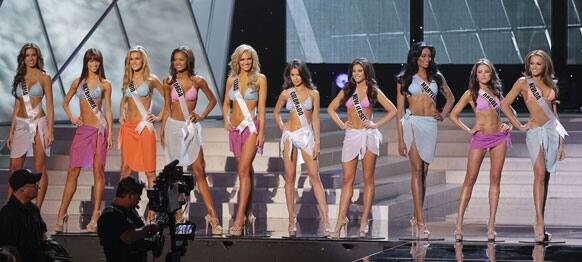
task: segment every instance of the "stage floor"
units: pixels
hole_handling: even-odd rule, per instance
[[[378,232],[375,227],[385,227],[388,222],[387,233],[374,233],[366,239],[358,238],[359,221],[349,222],[348,237],[343,237],[338,240],[332,240],[321,237],[321,227],[318,220],[310,219],[299,220],[297,236],[292,238],[288,237],[287,219],[270,219],[262,222],[258,220],[255,234],[241,237],[228,237],[226,228],[223,236],[206,236],[203,221],[194,221],[198,226],[195,240],[189,243],[186,254],[182,261],[385,261],[400,260],[431,261],[456,260],[477,261],[522,261],[527,260],[544,261],[580,261],[582,257],[582,228],[551,227],[547,229],[553,236],[552,242],[545,245],[536,245],[532,243],[534,230],[530,227],[516,226],[497,226],[498,237],[496,243],[488,243],[485,238],[486,230],[485,225],[477,224],[467,224],[464,228],[465,241],[458,243],[454,242],[452,235],[454,223],[441,219],[434,218],[428,224],[431,234],[431,241],[410,241],[410,227],[406,220],[372,221],[372,232]],[[52,235],[64,244],[76,261],[98,261],[103,255],[96,235],[80,232]],[[170,244],[166,239],[166,247]]]

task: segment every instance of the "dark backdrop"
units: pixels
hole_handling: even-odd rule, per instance
[[[286,13],[284,0],[271,1],[257,0],[246,0],[244,1],[236,1],[229,52],[233,51],[237,46],[244,43],[253,46],[259,54],[262,73],[267,76],[269,87],[267,105],[271,107],[275,105],[283,80],[282,74],[286,63],[286,40],[285,33]],[[562,101],[558,108],[562,111],[578,111],[582,104],[582,95],[576,83],[582,83],[582,65],[568,65],[563,72],[558,72],[560,92],[558,98]],[[334,84],[336,75],[347,70],[349,64],[308,64],[313,76],[313,81],[318,87],[321,97],[321,106],[326,107],[338,91]],[[452,64],[448,64],[439,66],[457,100],[466,89],[467,81],[472,65]],[[395,104],[395,76],[401,69],[401,64],[374,64],[378,80],[382,89]],[[522,75],[523,65],[495,65],[503,81],[505,94],[509,91],[514,82]],[[522,113],[525,109],[523,102],[519,100],[513,106]],[[402,54],[403,63],[406,58],[406,54]],[[435,60],[438,62],[438,55]]]

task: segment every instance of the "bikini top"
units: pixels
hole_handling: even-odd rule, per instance
[[[365,96],[360,102],[361,107],[364,108],[370,108],[370,104],[369,100],[367,96]],[[352,97],[350,97],[346,100],[345,104],[346,108],[354,108],[353,101]]]
[[[101,99],[102,95],[101,85],[100,84],[92,90],[89,87],[90,94],[93,99]],[[76,96],[77,96],[79,100],[85,99],[85,94],[83,88],[83,86],[79,85],[77,88],[76,92]]]
[[[242,95],[244,100],[255,101],[259,100],[258,99],[258,87],[257,87],[253,85],[250,85],[245,89],[244,94],[241,92]],[[233,101],[235,99],[234,94],[234,85],[229,91],[229,96],[231,101]]]
[[[408,91],[412,96],[416,96],[420,95],[424,92],[421,85],[424,81],[416,74],[412,77],[412,81],[408,89]],[[436,81],[432,80],[429,85],[430,90],[436,95],[438,94],[438,87]]]
[[[187,102],[193,102],[197,100],[198,90],[198,89],[194,83],[191,88],[186,92],[185,91],[184,97]],[[171,96],[172,102],[176,102],[179,101],[179,97],[177,92],[173,86],[171,89]]]
[[[533,100],[535,101],[536,99],[531,91],[528,85],[527,91],[528,95],[525,97],[524,98],[525,102],[530,102],[528,101]],[[547,97],[545,98],[549,101],[551,101],[555,100],[555,93],[554,89],[551,89],[551,90]],[[541,95],[542,95],[542,91],[536,86],[536,88],[540,94]]]
[[[145,80],[141,85],[136,88],[136,92],[138,97],[146,97],[150,95],[150,90],[148,86],[146,85],[145,84]],[[129,88],[129,87],[125,89],[125,97],[129,97],[131,96],[131,92]]]
[[[34,97],[43,97],[44,95],[44,91],[41,86],[40,83],[41,82],[37,80],[37,82],[33,85],[29,87],[28,86],[29,96]],[[23,95],[22,85],[18,85],[16,89],[16,93],[17,97],[22,97]],[[37,87],[38,85],[38,88],[34,88]]]
[[[313,107],[311,96],[308,96],[305,100],[302,105],[304,110],[307,111],[312,111]],[[291,96],[289,96],[286,103],[286,109],[289,110],[294,110],[295,108],[295,106],[291,98]]]
[[[476,103],[476,107],[475,108],[476,112],[480,112],[491,109],[497,110],[498,109],[500,105],[500,101],[499,98],[495,97],[494,98],[496,103],[496,107],[494,108],[492,108],[492,106],[490,102],[486,101],[484,97],[481,95],[477,95]]]

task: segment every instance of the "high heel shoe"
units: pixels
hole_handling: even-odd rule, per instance
[[[360,238],[366,238],[369,232],[369,220],[364,224],[360,224],[359,235]]]
[[[296,218],[294,218],[290,221],[289,222],[288,227],[289,237],[295,237],[296,235],[297,228],[296,226],[297,222]]]
[[[239,225],[233,224],[233,226],[229,228],[229,234],[232,236],[242,236],[243,232],[245,231],[246,225],[246,215],[243,219],[243,221],[242,225]]]
[[[255,230],[256,218],[253,213],[250,213],[247,220],[251,226],[252,231],[252,235],[255,235]]]
[[[411,226],[411,234],[412,238],[416,238],[417,224],[416,218],[412,217],[409,222],[410,222]]]
[[[425,223],[418,223],[418,221],[416,222],[417,226],[417,230],[416,235],[417,239],[429,239],[430,235],[430,232],[427,227]]]
[[[328,221],[324,221],[322,227],[323,225],[323,237],[327,237],[326,238],[330,236],[331,232],[330,227],[330,225]]]
[[[335,231],[330,234],[331,238],[336,239],[340,238],[341,236],[341,232],[342,228],[344,228],[345,236],[347,236],[347,227],[349,220],[347,217],[342,218],[344,219],[338,219],[337,223],[336,224]]]
[[[213,218],[209,215],[208,214],[203,218],[205,219],[206,227],[206,235],[208,235],[208,230],[210,226],[211,228],[211,235],[222,235],[223,231],[222,227],[220,226],[218,218]]]
[[[487,234],[487,238],[489,242],[495,242],[496,236],[497,234],[495,230],[493,229],[488,229]]]
[[[54,228],[55,232],[58,233],[68,232],[68,221],[69,215],[67,214],[65,214],[60,224],[57,217],[57,222],[55,223]]]
[[[551,241],[552,237],[552,234],[551,234],[546,231],[545,233],[544,231],[544,241],[548,242]]]
[[[87,224],[86,228],[87,232],[94,233],[96,233],[98,228],[98,224],[95,222],[92,221],[88,224]]]
[[[534,228],[534,239],[537,244],[543,244],[545,242],[545,238],[546,236],[544,231],[539,231]]]
[[[456,242],[461,242],[463,241],[463,237],[462,232],[460,229],[455,229],[454,234],[454,238]]]

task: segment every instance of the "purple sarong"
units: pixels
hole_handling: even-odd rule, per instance
[[[235,129],[230,131],[229,134],[229,141],[230,151],[233,152],[233,153],[235,157],[239,157],[242,151],[243,147],[251,133],[248,127],[243,130],[243,131],[239,133],[239,131]],[[255,121],[255,125],[257,129],[258,131],[260,127],[260,122],[258,119]],[[263,146],[257,148],[257,153],[262,155],[263,150]]]
[[[512,147],[511,138],[509,132],[501,132],[494,134],[482,134],[478,132],[473,135],[470,145],[470,149],[485,149],[489,150],[489,149],[493,148],[499,144],[505,142],[507,146],[507,150]]]
[[[99,146],[99,151],[101,163],[101,166],[104,167],[106,162],[107,142],[107,130],[103,133],[99,133],[96,127],[82,125],[77,127],[77,129],[70,148],[70,158],[69,167],[72,168],[76,167],[89,168],[93,168],[93,162],[97,148]]]

